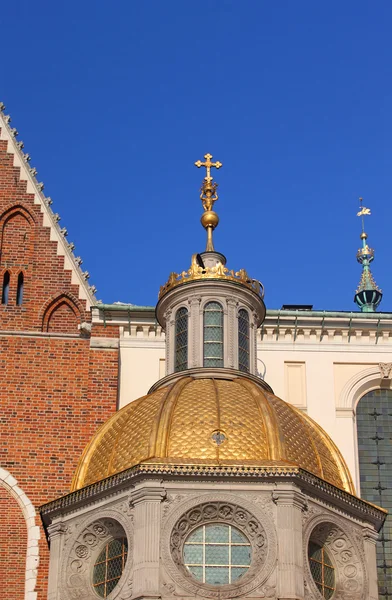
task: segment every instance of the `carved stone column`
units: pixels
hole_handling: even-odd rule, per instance
[[[168,310],[165,316],[166,320],[166,329],[165,336],[166,346],[166,376],[174,371],[174,360],[175,345],[174,341],[175,331],[175,321],[171,318],[172,312]]]
[[[188,330],[189,331],[188,350],[188,358],[189,356],[188,368],[195,368],[203,366],[202,356],[200,356],[200,298],[192,297],[190,300],[190,314]]]
[[[161,503],[167,493],[161,488],[148,486],[149,487],[140,488],[132,492],[131,497],[134,508],[134,546],[135,550],[133,572],[134,572],[133,593],[134,599],[153,598],[159,598],[159,558],[160,536],[161,514]]]
[[[238,323],[236,318],[237,302],[235,299],[229,298],[227,301],[227,312],[228,316],[227,320],[228,324],[227,329],[227,365],[224,365],[229,368],[233,368],[238,369]]]
[[[57,523],[54,523],[48,526],[48,531],[50,543],[50,559],[49,564],[48,587],[48,600],[59,600],[61,588],[60,583],[60,560],[63,541],[63,536],[66,530],[66,526],[61,522]]]
[[[302,511],[305,505],[305,497],[293,486],[289,486],[276,490],[273,494],[273,499],[277,505],[278,560],[277,577],[277,597],[281,600],[303,600],[304,596],[304,575],[303,552],[302,517]]]
[[[369,600],[377,600],[379,596],[378,591],[378,579],[376,555],[376,544],[378,537],[378,535],[374,529],[367,526],[362,532],[364,540],[364,546],[367,566],[369,585]]]

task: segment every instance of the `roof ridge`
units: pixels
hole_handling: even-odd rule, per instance
[[[50,239],[57,242],[57,254],[64,256],[64,269],[71,271],[72,284],[73,283],[79,286],[79,298],[85,300],[87,305],[87,310],[96,304],[95,294],[97,290],[94,285],[88,285],[87,281],[90,275],[88,271],[82,272],[81,268],[82,260],[80,257],[76,257],[73,253],[75,246],[73,243],[68,243],[66,239],[68,232],[65,227],[60,228],[59,223],[61,217],[51,209],[52,201],[51,197],[46,197],[43,192],[44,187],[44,183],[37,180],[37,169],[28,165],[31,158],[28,153],[23,152],[24,144],[21,140],[17,141],[18,131],[10,126],[11,120],[10,116],[4,114],[5,106],[3,102],[0,102],[0,139],[7,141],[7,152],[13,155],[14,159],[14,166],[20,168],[20,180],[27,180],[27,193],[34,193],[34,203],[39,204],[44,217],[43,220],[43,226],[49,227],[51,231]]]

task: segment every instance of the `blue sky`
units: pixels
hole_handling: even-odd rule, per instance
[[[93,0],[58,2],[13,0],[0,13],[2,36],[2,70],[0,94],[39,175],[68,234],[98,290],[97,297],[106,302],[121,301],[155,305],[158,290],[171,271],[187,269],[192,253],[204,250],[205,234],[199,222],[202,209],[198,194],[203,174],[192,165],[208,151],[225,165],[215,176],[220,185],[216,208],[221,220],[215,235],[216,249],[226,254],[229,268],[245,268],[264,283],[268,308],[280,308],[283,303],[308,303],[318,309],[355,310],[352,298],[361,273],[354,254],[359,246],[360,220],[356,216],[359,195],[373,211],[367,222],[370,245],[377,250],[372,273],[385,294],[381,309],[392,311],[391,251],[392,145],[392,87],[391,2],[340,1],[318,2],[311,0],[269,2],[262,0],[177,1]]]

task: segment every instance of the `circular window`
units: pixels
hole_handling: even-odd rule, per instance
[[[118,583],[122,574],[127,558],[128,547],[126,538],[114,539],[107,543],[99,555],[94,565],[93,572],[93,586],[95,590],[102,598],[106,598]]]
[[[310,542],[308,551],[309,563],[312,576],[321,595],[326,599],[330,599],[335,591],[335,570],[332,564],[332,562],[325,548],[313,542]]]
[[[242,533],[232,526],[224,524],[207,524],[199,527],[189,535],[184,544],[183,556],[185,566],[198,581],[212,585],[221,585],[230,584],[236,581],[248,571],[251,561],[251,545],[249,541]]]

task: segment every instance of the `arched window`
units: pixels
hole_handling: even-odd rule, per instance
[[[223,308],[218,302],[208,302],[204,309],[204,366],[209,367],[223,367]]]
[[[360,475],[361,497],[388,510],[388,515],[384,525],[380,532],[377,544],[377,557],[379,592],[381,596],[392,596],[392,475],[391,471],[392,457],[392,390],[380,389],[366,393],[358,403],[356,417],[358,440],[358,451]]]
[[[118,583],[124,569],[127,558],[128,547],[126,537],[119,539],[114,539],[105,545],[95,562],[93,570],[93,585],[96,593],[103,598],[107,597]]]
[[[9,291],[10,279],[10,274],[7,270],[4,274],[3,278],[2,297],[2,304],[8,304]]]
[[[309,564],[312,576],[322,597],[329,600],[333,595],[336,588],[335,583],[335,569],[325,547],[310,541],[308,551]]]
[[[20,272],[18,276],[17,287],[16,304],[20,306],[23,302],[24,281],[24,277],[23,272]]]
[[[245,309],[241,309],[238,314],[238,354],[239,360],[238,362],[239,370],[246,372],[249,372],[250,358],[250,352],[249,329],[249,314]]]
[[[187,369],[188,365],[188,311],[184,306],[177,311],[175,319],[175,372]]]

